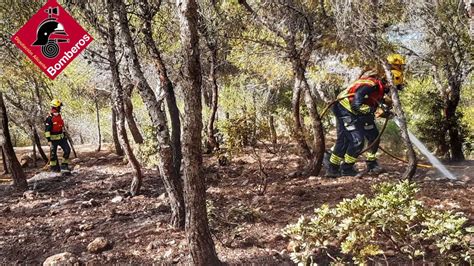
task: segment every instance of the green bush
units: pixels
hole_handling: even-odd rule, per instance
[[[297,223],[289,225],[284,229],[285,235],[289,236],[292,242],[293,250],[291,256],[294,261],[302,265],[312,265],[317,263],[314,250],[318,251],[336,262],[348,262],[352,261],[357,264],[366,264],[368,260],[376,261],[383,259],[388,251],[396,251],[404,258],[414,260],[429,258],[438,262],[459,263],[463,262],[472,263],[472,250],[469,246],[469,238],[472,237],[473,227],[463,228],[467,220],[462,214],[429,209],[420,201],[415,199],[415,195],[418,190],[416,185],[407,181],[396,183],[384,183],[374,186],[375,195],[370,198],[364,195],[358,195],[352,199],[345,199],[333,208],[326,205],[316,209],[313,217],[301,217]]]

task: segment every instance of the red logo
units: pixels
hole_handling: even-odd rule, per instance
[[[52,79],[56,78],[73,60],[79,54],[91,43],[93,39],[55,0],[49,0],[17,33],[12,36],[11,40],[37,65]]]

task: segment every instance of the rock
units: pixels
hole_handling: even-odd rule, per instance
[[[87,249],[89,252],[94,253],[99,253],[106,250],[110,249],[112,246],[110,241],[103,237],[96,237],[92,242],[88,244]]]
[[[76,170],[80,169],[81,165],[78,164],[74,165],[74,166],[72,170]]]
[[[41,172],[28,179],[29,184],[30,183],[41,181],[44,181],[53,180],[61,176],[61,174],[60,173],[50,172]]]
[[[69,228],[65,230],[65,234],[70,234],[72,231],[73,230]]]
[[[313,181],[311,180],[316,180],[319,178],[316,176],[312,176],[308,177],[308,180]]]
[[[64,253],[55,254],[55,255],[49,257],[43,262],[43,266],[47,266],[66,265],[75,265],[73,266],[80,265],[79,260],[72,254],[68,252],[64,252]]]
[[[110,201],[113,203],[118,203],[122,201],[123,199],[123,197],[121,196],[116,196]]]
[[[23,198],[27,199],[28,200],[33,200],[34,198],[34,191],[30,190],[26,191],[23,194]]]
[[[79,158],[75,158],[70,161],[72,164],[77,164],[82,161],[81,160],[80,158]]]
[[[79,226],[79,230],[84,231],[91,230],[93,227],[93,225],[89,224],[82,224]]]
[[[392,257],[390,256],[395,256],[396,252],[393,250],[386,250],[388,251],[384,251],[384,254],[387,256]]]

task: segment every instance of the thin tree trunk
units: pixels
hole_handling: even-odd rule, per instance
[[[11,140],[8,124],[8,118],[6,108],[3,99],[3,94],[4,93],[0,92],[0,144],[4,153],[4,161],[6,161],[7,167],[12,175],[13,182],[13,186],[20,190],[27,190],[28,186],[25,174],[16,156]]]
[[[49,161],[48,156],[47,156],[42,148],[40,138],[37,131],[36,127],[33,127],[33,133],[35,145],[36,145],[39,153],[43,161],[46,163]]]
[[[173,156],[173,165],[179,176],[181,166],[182,155],[181,142],[181,132],[180,113],[176,102],[176,98],[173,84],[169,78],[166,66],[164,62],[153,38],[152,23],[153,15],[147,0],[141,0],[142,5],[140,7],[144,17],[144,41],[153,59],[159,73],[160,81],[160,86],[165,90],[166,96],[166,104],[170,116],[171,126],[171,141]]]
[[[305,159],[310,160],[312,156],[311,151],[305,139],[302,123],[301,124],[300,104],[303,82],[304,74],[304,70],[297,62],[293,63],[295,79],[294,83],[292,99],[292,110],[294,126],[294,137],[299,147],[302,154]]]
[[[120,79],[120,75],[117,60],[116,61],[115,37],[114,6],[113,0],[107,0],[108,24],[108,54],[114,87],[113,96],[115,105],[117,112],[117,121],[118,135],[123,149],[132,167],[134,174],[130,190],[132,196],[137,195],[140,189],[142,181],[142,176],[141,167],[133,152],[127,137],[125,126],[123,95],[123,88]]]
[[[462,144],[463,140],[459,132],[459,124],[458,119],[456,116],[456,110],[459,103],[460,97],[460,90],[459,86],[461,85],[450,84],[450,88],[451,94],[446,101],[445,116],[446,118],[447,130],[449,134],[449,143],[451,154],[451,161],[462,161],[466,159],[462,150]]]
[[[269,115],[269,125],[271,136],[271,141],[273,145],[276,145],[277,143],[277,135],[275,126],[274,122],[274,118],[273,115]]]
[[[206,188],[204,176],[202,174],[202,152],[201,148],[202,114],[201,89],[202,82],[199,52],[199,40],[197,28],[197,22],[198,18],[197,9],[197,3],[193,0],[178,0],[177,4],[179,11],[178,15],[180,22],[180,36],[184,54],[183,70],[185,79],[184,84],[184,111],[185,115],[184,120],[183,145],[184,173],[186,212],[186,233],[189,246],[189,251],[194,265],[218,265],[220,262],[217,256],[208,223],[206,207]]]
[[[73,150],[74,158],[77,158],[78,157],[74,146],[74,143],[71,137],[68,132],[69,131],[65,131],[64,134],[66,138],[70,145],[72,152]]]
[[[120,144],[117,131],[117,113],[114,106],[113,108],[112,106],[112,133],[115,150],[116,154],[120,156],[124,156],[124,152]]]
[[[307,175],[312,175],[317,176],[322,168],[322,164],[325,148],[325,139],[323,125],[317,109],[316,102],[315,98],[310,89],[305,78],[304,77],[305,97],[306,105],[309,111],[310,116],[312,121],[313,131],[313,140],[314,144],[312,156],[306,172]]]
[[[136,122],[133,115],[133,104],[131,100],[131,98],[134,86],[132,84],[128,84],[125,88],[124,101],[125,115],[128,126],[135,143],[140,144],[142,144],[144,140],[142,135]]]
[[[152,123],[156,128],[157,137],[159,148],[158,148],[160,157],[159,164],[160,173],[165,185],[165,188],[168,194],[172,211],[171,224],[177,228],[183,228],[185,220],[184,203],[183,193],[181,181],[179,177],[179,173],[176,169],[172,145],[169,136],[165,112],[162,109],[162,102],[157,100],[154,92],[147,81],[141,68],[139,60],[132,37],[129,26],[125,4],[122,0],[115,2],[117,11],[119,16],[119,21],[125,40],[126,45],[129,50],[132,62],[132,66],[136,76],[139,81],[138,90],[148,110]]]
[[[411,180],[414,175],[416,171],[417,165],[417,160],[415,152],[412,144],[409,138],[408,132],[405,115],[403,110],[401,104],[398,94],[398,90],[393,84],[390,68],[384,59],[379,60],[382,64],[387,78],[390,89],[394,110],[399,123],[402,139],[407,149],[408,165],[402,177],[404,179]]]
[[[96,116],[98,132],[98,146],[96,150],[97,151],[101,151],[102,138],[101,133],[100,120],[100,116],[98,103],[98,99],[96,98],[95,100]]]
[[[37,162],[36,158],[37,160],[36,151],[36,147],[34,137],[32,133],[31,138],[32,143],[33,155],[33,166],[35,167],[37,166]]]
[[[9,173],[7,164],[5,154],[3,147],[0,147],[0,148],[2,152],[2,156],[3,170],[4,170],[3,174],[7,174]]]
[[[212,97],[211,114],[208,122],[207,129],[207,148],[209,152],[219,148],[219,145],[217,141],[215,136],[214,123],[215,123],[218,106],[218,87],[216,71],[217,65],[217,48],[213,47],[215,49],[211,49],[211,60],[210,73],[209,77],[211,81],[212,85]]]

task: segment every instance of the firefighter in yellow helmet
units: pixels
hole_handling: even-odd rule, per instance
[[[387,94],[389,91],[385,83],[385,77],[381,69],[374,68],[366,71],[347,89],[342,92],[338,98],[343,98],[332,107],[337,120],[337,139],[330,155],[326,157],[325,162],[327,166],[326,173],[326,177],[337,177],[341,175],[345,175],[354,176],[358,174],[354,165],[364,145],[365,138],[371,143],[376,140],[379,132],[375,124],[375,110],[386,102],[389,108],[383,108],[382,117],[389,117],[392,115],[390,111],[391,105],[388,100]],[[395,54],[390,56],[386,59],[391,66],[391,70],[394,83],[398,89],[402,89],[403,81],[403,69],[405,61],[402,55]],[[377,174],[384,170],[378,165],[376,154],[380,143],[375,143],[367,153],[366,164],[367,168],[367,172]]]
[[[71,149],[67,140],[64,134],[64,122],[60,114],[62,105],[63,105],[61,101],[57,99],[53,99],[50,104],[51,108],[50,112],[45,121],[45,136],[50,144],[50,170],[56,172],[60,172],[64,174],[71,174],[68,166],[69,162],[68,161]],[[63,153],[63,159],[60,165],[58,160],[57,151],[58,146],[62,147]]]
[[[397,89],[402,90],[404,85],[404,76],[403,72],[406,64],[405,59],[402,55],[398,54],[392,54],[387,57],[387,62],[390,64],[391,68],[392,79],[394,84],[397,88]]]

